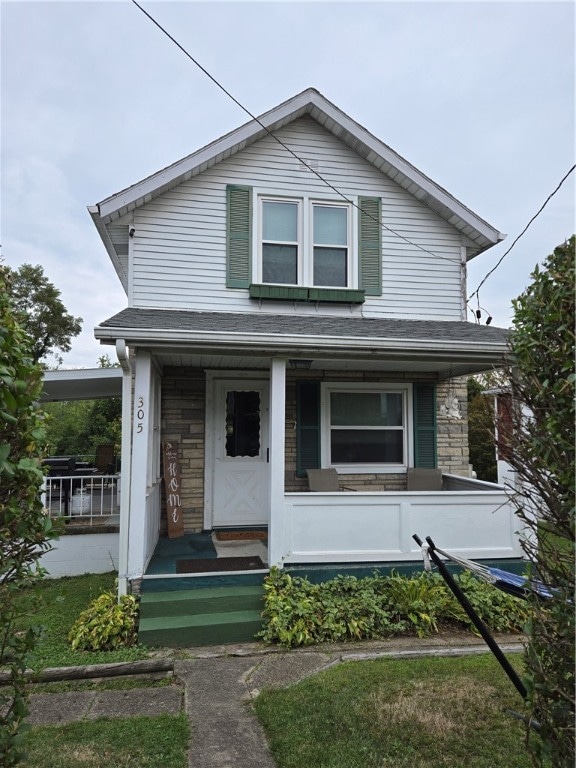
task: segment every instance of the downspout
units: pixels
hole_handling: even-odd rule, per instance
[[[118,574],[118,597],[128,594],[128,556],[130,521],[131,455],[132,403],[132,371],[125,342],[123,339],[116,339],[116,354],[123,372],[122,387],[122,430],[121,453],[122,459],[120,485],[121,490],[120,509],[119,549]]]

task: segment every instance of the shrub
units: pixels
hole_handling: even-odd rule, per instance
[[[408,578],[395,574],[387,577],[378,574],[362,579],[343,575],[321,584],[312,584],[307,579],[291,575],[273,567],[265,580],[265,607],[262,615],[266,623],[259,637],[266,642],[291,647],[327,642],[367,639],[390,636],[394,634],[414,632],[420,637],[439,631],[440,624],[450,623],[454,626],[471,626],[470,621],[439,575],[426,573]],[[495,631],[521,631],[526,621],[526,607],[523,601],[506,594],[489,584],[480,581],[467,572],[457,578],[473,606],[488,626]]]
[[[38,632],[35,628],[21,633],[18,628],[22,617],[33,610],[32,587],[44,573],[37,566],[38,557],[50,547],[50,541],[55,535],[51,519],[45,515],[40,498],[40,489],[43,479],[41,460],[45,446],[44,416],[38,404],[42,388],[42,370],[32,363],[32,341],[15,319],[11,296],[10,271],[0,264],[0,666],[9,672],[9,682],[0,692],[0,765],[5,767],[17,764],[21,755],[21,730],[26,726],[23,722],[28,710],[24,673],[29,652],[34,648]]]
[[[87,609],[82,612],[70,630],[68,638],[73,650],[101,651],[117,649],[121,647],[129,647],[137,643],[138,613],[138,604],[136,598],[132,595],[121,596],[119,602],[115,593],[110,591],[103,593],[91,603]]]

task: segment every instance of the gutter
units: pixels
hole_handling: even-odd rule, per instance
[[[95,337],[103,341],[115,342],[119,336],[133,343],[148,345],[155,342],[164,345],[187,345],[207,348],[224,347],[231,351],[231,347],[238,351],[246,350],[253,353],[257,350],[263,353],[277,352],[285,350],[292,351],[305,349],[319,353],[339,351],[346,352],[347,356],[356,356],[367,353],[419,353],[424,355],[428,353],[448,353],[452,356],[466,353],[489,354],[503,354],[508,347],[505,341],[486,342],[466,341],[455,339],[434,340],[426,339],[402,339],[354,337],[306,336],[280,336],[276,334],[241,333],[212,331],[204,332],[194,332],[179,329],[163,330],[135,328],[118,328],[99,326],[95,328]]]

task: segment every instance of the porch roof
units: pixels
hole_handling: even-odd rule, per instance
[[[506,351],[507,331],[500,328],[456,321],[413,320],[312,315],[280,315],[259,313],[206,312],[128,308],[100,324],[95,330],[95,336],[104,343],[114,343],[119,337],[128,344],[161,350],[176,349],[181,353],[241,354],[264,357],[269,356],[303,357],[315,360],[340,360],[382,362],[394,361],[395,370],[417,370],[408,363],[429,363],[417,369],[440,373],[441,377],[475,372],[501,365]]]

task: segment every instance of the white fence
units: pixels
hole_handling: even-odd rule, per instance
[[[120,475],[115,475],[74,474],[69,476],[55,477],[47,477],[42,492],[42,502],[47,513],[53,517],[62,517],[92,523],[105,518],[112,518],[109,522],[118,522],[119,508]]]

